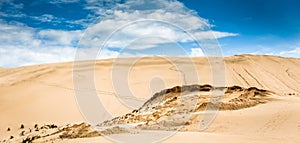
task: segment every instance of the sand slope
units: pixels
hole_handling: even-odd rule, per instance
[[[36,124],[53,123],[60,125],[85,121],[77,106],[73,88],[72,75],[72,69],[73,63],[58,63],[51,64],[31,66],[7,69],[0,69],[0,138],[7,138],[9,134],[6,130],[9,126],[13,132],[18,131],[20,124],[24,124],[27,128],[32,127]],[[270,131],[273,125],[279,124],[278,129],[282,127],[295,135],[299,133],[299,114],[297,110],[299,106],[298,97],[300,90],[300,60],[298,59],[269,56],[241,55],[225,58],[226,68],[226,86],[239,85],[247,88],[252,86],[273,91],[280,95],[285,95],[288,97],[281,100],[256,107],[230,112],[224,111],[217,117],[216,122],[220,122],[220,127],[216,126],[212,126],[209,131],[217,133],[217,136],[223,139],[223,134],[229,130],[233,131],[228,133],[235,135],[239,130],[243,130],[251,127],[258,122],[262,124],[259,128],[262,127],[267,128],[266,132]],[[145,101],[155,92],[162,90],[158,87],[154,92],[149,87],[149,83],[153,77],[158,75],[164,78],[166,87],[172,87],[181,84],[181,80],[184,74],[188,85],[193,75],[189,73],[184,73],[174,70],[175,66],[187,67],[185,71],[189,72],[189,59],[172,57],[173,63],[163,58],[155,57],[139,59],[132,68],[129,77],[129,86],[135,96]],[[116,98],[112,83],[111,72],[113,68],[118,71],[123,71],[122,66],[125,67],[130,64],[129,59],[122,59],[118,62],[119,66],[113,66],[113,59],[97,61],[95,68],[95,84],[97,88],[97,92],[102,102],[113,116],[118,116],[130,112],[133,108],[125,106]],[[208,62],[206,58],[192,58],[196,64],[198,75],[202,84],[211,84],[211,70]],[[252,122],[243,125],[242,121]],[[82,70],[87,70],[83,63]],[[279,118],[278,121],[273,121],[273,118]],[[244,119],[249,117],[254,121]],[[232,124],[231,120],[238,120]],[[279,110],[285,107],[286,111]],[[290,112],[291,116],[284,115]],[[260,115],[264,118],[255,118]],[[228,124],[223,121],[228,119]],[[283,133],[284,130],[275,134]],[[181,135],[185,137],[188,133]],[[278,109],[278,112],[272,109]],[[208,136],[214,136],[213,133]],[[292,130],[288,130],[290,126]],[[207,136],[202,134],[199,136]],[[288,96],[291,93],[292,97]],[[274,136],[274,133],[269,136]],[[218,133],[222,134],[220,137]],[[225,129],[222,128],[223,124]]]

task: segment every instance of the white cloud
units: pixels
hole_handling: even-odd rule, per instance
[[[56,4],[60,4],[71,3],[75,3],[81,1],[79,0],[51,0],[47,3]]]
[[[31,43],[35,43],[38,42],[34,39],[32,38],[35,36],[34,29],[26,26],[20,23],[15,23],[17,22],[6,24],[0,21],[0,33],[2,33],[4,34],[0,34],[0,45],[22,45],[26,46],[27,45],[31,45]]]
[[[77,43],[73,42],[79,40],[81,35],[81,31],[71,31],[49,30],[41,30],[39,31],[35,29],[19,23],[5,23],[0,21],[0,33],[6,33],[0,35],[0,66],[7,67],[21,66],[25,65],[46,63],[57,62],[69,61],[74,59],[75,47]]]
[[[53,30],[37,30],[35,29],[19,23],[8,24],[6,23],[0,22],[0,29],[1,33],[6,33],[0,35],[0,46],[7,45],[19,45],[27,47],[32,46],[38,48],[38,46],[50,46],[57,45],[73,47],[77,45],[76,41],[78,41],[82,35],[82,31],[78,30],[73,31]]]
[[[16,46],[12,46],[12,47],[7,46],[3,47],[1,45],[0,50],[0,65],[4,67],[10,67],[21,66],[38,64],[49,63],[59,62],[70,61],[74,60],[75,49],[71,47],[64,47],[66,48],[58,47],[54,47],[34,48],[28,48]]]
[[[289,57],[296,57],[300,58],[300,47],[298,47],[291,50],[283,51],[282,50],[279,54],[279,55]]]
[[[225,32],[215,31],[200,31],[202,32],[197,32],[194,34],[196,37],[196,38],[201,40],[206,39],[218,39],[226,37],[234,36],[238,36],[238,34],[234,33]]]
[[[54,16],[50,14],[44,14],[40,16],[28,16],[28,17],[41,22],[47,22],[56,23],[60,23],[65,20],[63,18],[59,18]]]
[[[147,37],[149,38],[137,39],[137,40],[130,43],[126,48],[129,49],[138,50],[151,48],[155,47],[159,44],[163,43],[167,43],[171,41],[168,41],[168,40],[155,37]]]
[[[104,15],[102,14],[105,13],[105,11],[113,7],[122,0],[86,0],[86,2],[85,9],[90,10],[91,10],[95,13],[100,15]]]
[[[0,67],[12,67],[30,65],[38,64],[59,62],[74,61],[75,55],[77,51],[77,45],[84,31],[76,30],[72,31],[54,30],[37,30],[33,28],[27,26],[20,23],[16,23],[10,24],[0,21],[0,33],[6,33],[4,34],[0,34]],[[101,49],[99,58],[109,58],[116,57],[120,53],[115,51],[110,51],[106,49]],[[99,48],[93,49],[87,49],[89,48],[83,50],[88,59],[90,52],[98,52]]]
[[[38,35],[40,39],[44,39],[46,40],[45,44],[50,45],[54,45],[71,46],[76,46],[77,43],[82,35],[82,31],[80,30],[69,31],[59,30],[44,30],[37,32],[37,37]]]
[[[23,4],[19,2],[20,3],[14,3],[14,1],[12,0],[1,0],[0,3],[0,10],[1,8],[0,15],[1,17],[5,17],[16,18],[24,17],[26,15],[24,14],[19,10],[23,9],[24,5]],[[2,9],[5,4],[6,10],[5,8],[5,13]]]
[[[191,57],[195,57],[204,56],[204,54],[201,48],[191,48],[191,52],[190,55]]]
[[[144,0],[128,0],[126,3],[117,5],[109,10],[104,11],[107,15],[99,22],[89,27],[81,46],[86,47],[99,47],[104,41],[107,47],[126,47],[130,48],[131,43],[135,41],[139,41],[141,42],[138,47],[133,47],[134,50],[138,48],[143,49],[153,47],[156,45],[164,44],[166,42],[172,42],[176,43],[181,42],[188,42],[196,40],[202,41],[207,40],[213,40],[218,38],[222,38],[230,36],[237,36],[238,34],[216,31],[210,31],[211,26],[207,20],[196,15],[194,11],[186,9],[183,4],[177,1],[156,0],[152,1]],[[155,37],[159,39],[168,39],[166,40],[162,40],[151,44],[147,41],[139,40],[144,38]]]

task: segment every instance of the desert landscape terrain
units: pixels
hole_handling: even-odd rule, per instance
[[[211,63],[207,58],[203,57],[186,58],[182,57],[155,57],[133,58],[115,59],[96,60],[92,70],[84,64],[75,70],[86,71],[94,71],[94,81],[95,89],[100,101],[112,117],[95,125],[88,124],[78,106],[75,95],[73,62],[48,64],[11,68],[0,68],[0,142],[111,142],[118,137],[126,142],[141,142],[146,140],[139,140],[151,134],[154,141],[160,140],[165,143],[178,142],[229,142],[233,143],[246,142],[256,143],[263,142],[279,142],[296,143],[300,141],[300,59],[261,55],[237,55],[224,58],[225,74],[218,77],[213,77]],[[130,65],[126,87],[130,90],[136,98],[132,99],[126,95],[119,95],[116,89],[122,81],[115,83],[119,73],[125,72]],[[220,109],[210,124],[203,130],[198,129],[210,103],[212,107]],[[224,96],[212,104],[211,100],[214,90],[224,91]],[[139,99],[138,103],[133,106],[128,106],[120,101],[121,97],[125,101]],[[224,77],[225,82],[223,87],[214,85],[214,80]],[[179,67],[184,70],[175,70]]]

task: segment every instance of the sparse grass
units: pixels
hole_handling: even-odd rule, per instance
[[[41,136],[37,135],[38,136],[28,137],[25,139],[23,139],[22,143],[31,143],[35,140],[41,138]]]

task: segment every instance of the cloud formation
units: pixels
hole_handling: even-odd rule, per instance
[[[171,42],[176,43],[187,43],[195,41],[202,43],[208,43],[206,46],[213,45],[213,40],[217,46],[219,44],[215,40],[215,39],[233,36],[237,36],[237,34],[233,33],[217,31],[211,31],[210,29],[212,26],[207,20],[200,17],[193,11],[188,9],[181,3],[177,1],[156,0],[152,1],[144,0],[129,0],[122,4],[119,4],[105,12],[106,16],[101,19],[100,21],[89,27],[89,28],[85,34],[80,46],[87,48],[117,48],[121,49],[125,48],[139,50],[143,50],[151,48],[156,48],[158,47],[165,48],[164,45]],[[186,47],[180,47],[190,54],[192,51]],[[216,45],[212,48],[216,48]],[[144,53],[140,54],[144,56]]]
[[[0,34],[0,66],[5,67],[11,67],[56,62],[73,61],[78,46],[88,55],[90,49],[97,49],[102,48],[100,58],[105,58],[116,57],[123,50],[114,50],[117,48],[121,49],[125,47],[129,49],[142,51],[147,49],[148,55],[155,55],[155,53],[149,53],[151,48],[168,48],[163,46],[172,43],[188,43],[196,40],[201,42],[230,36],[236,36],[237,34],[228,32],[214,31],[210,31],[212,25],[205,19],[198,16],[195,11],[186,8],[182,3],[177,1],[157,0],[150,1],[148,0],[128,0],[122,3],[118,0],[114,1],[102,0],[87,0],[83,8],[92,12],[84,18],[71,20],[57,17],[50,14],[45,14],[38,16],[34,16],[26,15],[17,10],[23,8],[22,4],[15,5],[15,13],[0,13],[4,17],[12,16],[27,17],[27,18],[46,23],[56,23],[63,22],[84,25],[88,30],[74,30],[65,29],[61,30],[30,27],[22,22],[8,22],[0,19],[0,32],[5,34]],[[185,50],[187,55],[196,56],[204,55],[200,48],[182,47],[180,47]],[[55,4],[65,4],[78,2],[78,0],[53,0],[48,3]],[[8,4],[12,4],[10,1],[6,0]],[[107,44],[103,49],[103,43]],[[133,53],[127,53],[129,56]],[[95,16],[99,18],[97,21]],[[93,23],[89,22],[96,21]]]
[[[55,62],[70,61],[74,59],[74,55],[76,50],[75,48],[82,32],[83,31],[71,31],[49,30],[37,30],[33,28],[27,26],[20,23],[6,23],[0,20],[0,33],[6,33],[4,34],[0,34],[0,65],[4,67],[11,67],[28,65],[35,64],[48,63]]]

